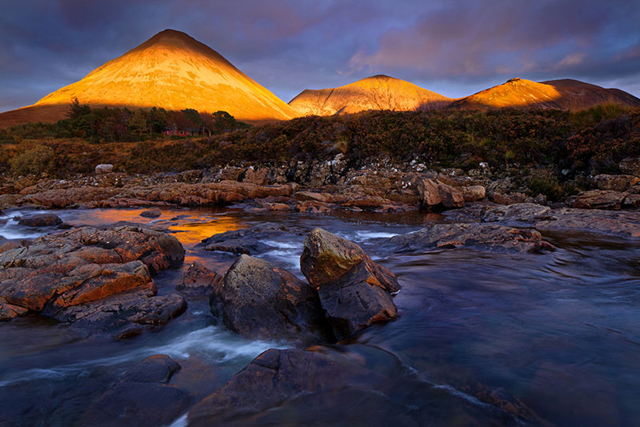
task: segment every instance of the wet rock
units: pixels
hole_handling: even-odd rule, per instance
[[[332,205],[327,203],[310,201],[306,201],[297,205],[296,208],[299,212],[316,214],[314,213],[328,213],[332,211]]]
[[[115,424],[119,426],[167,425],[183,414],[191,403],[192,398],[186,391],[168,384],[174,373],[180,369],[180,365],[167,356],[163,355],[155,355],[142,361],[123,376],[116,384],[89,407],[82,420],[81,424],[95,426],[111,426]]]
[[[22,246],[18,243],[14,241],[5,241],[1,239],[0,240],[0,254],[1,254],[10,250],[16,249],[20,247]]]
[[[55,226],[62,224],[62,220],[58,216],[54,214],[39,214],[41,215],[36,215],[25,218],[20,219],[18,223],[20,225],[32,227],[36,227]]]
[[[65,321],[73,322],[101,310],[100,306],[91,303],[130,291],[139,291],[146,296],[143,301],[139,295],[132,300],[129,292],[126,301],[127,308],[119,307],[112,299],[105,305],[112,305],[103,311],[127,311],[127,317],[135,318],[136,306],[142,310],[149,310],[147,298],[155,293],[155,286],[150,276],[163,269],[179,267],[184,258],[184,249],[176,238],[165,233],[135,226],[121,226],[104,229],[81,227],[61,233],[36,239],[25,246],[15,248],[0,254],[0,297],[10,304]]]
[[[290,273],[258,258],[242,255],[228,270],[220,285],[216,287],[210,299],[211,313],[221,320],[227,328],[239,334],[250,338],[275,339],[286,338],[303,342],[317,342],[326,339],[326,328],[317,293],[313,288]]]
[[[617,210],[621,209],[623,202],[627,195],[628,194],[616,191],[602,190],[592,190],[580,193],[572,199],[567,201],[572,207],[582,209],[608,209]]]
[[[95,334],[108,334],[117,339],[125,339],[139,334],[145,330],[155,329],[166,324],[171,320],[181,315],[187,309],[187,303],[181,295],[171,294],[163,296],[154,296],[155,291],[136,290],[138,291],[117,294],[107,298],[76,306],[71,306],[57,310],[51,316],[58,321],[71,324],[72,328],[80,332],[85,332],[87,336]]]
[[[444,248],[460,248],[464,247],[479,250],[502,253],[515,253],[538,252],[555,249],[550,243],[543,241],[540,233],[536,230],[520,229],[497,225],[481,224],[432,224],[425,228],[416,232],[393,237],[380,244],[385,250],[396,253],[417,253],[428,250]]]
[[[112,173],[114,168],[115,167],[111,164],[100,164],[95,167],[95,173],[98,175]]]
[[[535,221],[549,219],[552,214],[552,210],[550,207],[532,203],[523,203],[519,204],[493,207],[483,210],[481,218],[484,222],[497,222],[501,221],[510,222]]]
[[[378,286],[390,293],[396,292],[401,289],[394,274],[388,269],[373,262],[360,246],[355,243],[318,228],[314,228],[304,241],[304,248],[300,260],[301,270],[312,286],[317,288],[329,282],[335,281],[358,265],[362,263],[371,276],[369,280],[372,285]]]
[[[611,175],[601,174],[594,177],[594,181],[597,186],[599,190],[613,191],[622,192],[628,190],[632,186],[640,182],[640,178],[630,175]]]
[[[633,158],[629,157],[621,161],[619,165],[621,171],[625,174],[636,176],[636,177],[640,177],[640,157]]]
[[[335,280],[325,283],[317,289],[320,300],[320,304],[327,320],[331,326],[334,335],[338,341],[342,340],[376,323],[385,322],[395,319],[398,315],[397,309],[389,292],[379,286],[375,286],[372,282],[373,277],[364,263],[359,263],[352,269]]]
[[[182,276],[178,285],[176,285],[176,290],[191,296],[205,295],[209,295],[222,279],[222,277],[216,272],[208,269],[198,262],[195,262],[190,265],[188,269]]]
[[[140,216],[146,218],[158,218],[160,217],[162,213],[161,213],[160,209],[156,208],[146,210],[140,213]]]
[[[7,303],[4,298],[0,298],[0,321],[5,321],[10,320],[25,314],[29,311],[25,308],[14,305]]]
[[[640,194],[628,194],[623,201],[622,206],[624,208],[635,208],[640,207]],[[2,250],[0,246],[0,251]]]
[[[295,424],[306,425],[517,425],[516,418],[490,405],[478,405],[418,379],[416,375],[405,368],[395,356],[381,350],[354,345],[346,347],[329,347],[315,346],[306,351],[294,349],[282,350],[269,350],[261,354],[244,369],[229,380],[224,386],[192,408],[188,416],[188,425],[194,427],[214,425],[288,425],[295,419]],[[408,403],[406,397],[409,389],[412,396]]]
[[[288,227],[282,224],[265,223],[246,229],[234,230],[214,235],[202,241],[205,246],[204,249],[210,251],[220,251],[238,254],[256,255],[264,252],[272,248],[266,241],[275,239],[285,234],[303,235],[307,230],[296,228]]]
[[[394,274],[389,270],[373,262],[369,257],[357,244],[317,228],[308,235],[305,241],[300,263],[302,272],[312,285],[317,288],[321,306],[336,338],[342,340],[375,323],[388,321],[397,317],[397,309],[392,300],[391,293],[399,291],[400,287]]]

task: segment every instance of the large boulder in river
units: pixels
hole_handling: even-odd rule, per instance
[[[387,321],[397,317],[397,309],[392,300],[391,293],[399,291],[400,287],[394,274],[388,269],[373,262],[369,256],[356,244],[319,228],[315,228],[306,238],[300,262],[302,272],[312,285],[317,288],[321,305],[337,339],[341,340],[365,328],[373,323]]]
[[[185,391],[169,384],[174,373],[181,369],[179,364],[166,355],[155,355],[143,360],[131,369],[111,388],[89,407],[82,420],[82,425],[99,427],[116,425],[125,427],[129,426],[134,427],[145,425],[153,426],[168,425],[184,413],[192,401],[192,397]]]
[[[326,340],[326,328],[317,293],[313,288],[290,273],[263,260],[242,254],[237,261],[229,268],[222,281],[215,289],[210,299],[210,306],[213,315],[221,319],[226,327],[237,333],[250,338],[274,339],[285,338],[306,343]]]
[[[101,322],[114,323],[112,313],[120,313],[117,323],[124,327],[127,322],[135,322],[137,310],[162,318],[177,315],[184,310],[184,300],[166,301],[152,299],[157,290],[151,276],[160,270],[178,267],[184,259],[184,249],[176,238],[165,233],[145,228],[130,226],[122,226],[104,229],[81,227],[58,234],[41,237],[23,246],[0,253],[0,299],[4,303],[31,312],[40,313],[67,322],[75,322],[83,319],[93,325]],[[141,318],[140,323],[147,325],[162,324],[162,320],[147,321]],[[107,300],[117,295],[125,300]]]

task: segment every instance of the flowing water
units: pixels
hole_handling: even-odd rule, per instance
[[[80,210],[55,212],[67,223],[96,225],[124,221],[151,223],[170,229],[187,249],[185,266],[196,260],[222,273],[236,258],[231,254],[204,251],[198,244],[202,239],[218,233],[272,221],[304,230],[319,226],[360,244],[376,261],[395,271],[404,289],[394,298],[402,317],[391,323],[371,327],[351,342],[386,350],[416,371],[420,377],[455,393],[478,396],[487,390],[529,410],[542,420],[557,425],[595,426],[612,425],[640,425],[640,247],[638,243],[582,233],[550,233],[544,236],[559,248],[555,253],[512,255],[463,250],[443,250],[383,257],[378,251],[384,238],[413,231],[431,221],[444,221],[441,216],[416,213],[398,215],[355,213],[329,216],[275,213],[254,216],[238,210],[164,210],[159,220],[140,218],[141,209],[123,210]],[[25,425],[68,425],[121,374],[148,355],[167,354],[183,365],[171,382],[202,398],[212,393],[265,349],[289,347],[287,342],[265,342],[245,340],[212,323],[207,298],[190,298],[188,311],[163,329],[123,342],[100,339],[82,340],[62,326],[42,318],[28,317],[0,324],[0,419],[26,420]],[[267,242],[272,249],[260,256],[302,277],[298,263],[305,234],[288,233]],[[34,238],[52,230],[23,228],[12,218],[23,213],[13,210],[0,217],[0,236],[10,239]],[[171,293],[183,271],[165,271],[155,277],[160,294]]]

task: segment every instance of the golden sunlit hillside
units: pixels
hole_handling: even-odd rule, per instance
[[[172,30],[166,30],[159,33],[138,47],[94,70],[81,80],[47,95],[33,106],[5,113],[0,116],[0,122],[22,123],[32,121],[50,121],[63,118],[67,107],[75,97],[82,104],[93,106],[161,107],[170,110],[195,109],[202,112],[226,111],[239,120],[250,121],[285,120],[296,116],[292,109],[268,90],[244,74],[218,53],[184,33]]]
[[[457,101],[451,105],[456,108],[469,109],[523,108],[575,110],[581,110],[604,104],[616,104],[622,106],[633,107],[640,106],[640,99],[618,89],[607,89],[594,85],[570,79],[549,81],[540,83],[518,78],[513,78],[502,84],[482,91]]]
[[[433,109],[447,107],[452,100],[439,94],[419,87],[406,81],[382,75],[378,75],[363,79],[342,87],[316,90],[305,90],[290,101],[289,105],[301,115],[315,115],[324,116],[338,114],[351,114],[369,110],[411,111],[421,109]]]

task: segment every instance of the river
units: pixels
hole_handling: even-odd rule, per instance
[[[492,393],[528,410],[547,423],[573,426],[640,425],[640,410],[640,245],[636,242],[585,233],[556,232],[543,235],[559,249],[548,254],[496,254],[465,249],[433,251],[382,258],[378,250],[384,238],[417,230],[427,222],[447,220],[444,216],[420,213],[386,214],[346,213],[331,215],[309,215],[286,213],[250,214],[237,209],[206,210],[166,209],[158,220],[141,218],[142,209],[53,211],[67,223],[95,225],[123,221],[154,224],[170,229],[186,248],[185,268],[195,260],[222,273],[236,258],[230,254],[204,251],[198,243],[210,235],[272,221],[305,230],[320,227],[361,244],[374,260],[395,272],[404,289],[394,298],[401,318],[388,324],[374,326],[348,342],[388,350],[425,380],[470,397]],[[168,354],[183,366],[170,382],[201,398],[212,393],[265,349],[289,347],[287,342],[248,341],[213,324],[206,298],[190,298],[188,311],[159,331],[121,342],[104,339],[80,339],[66,328],[43,318],[27,317],[0,324],[0,426],[21,420],[25,425],[69,425],[77,421],[92,400],[135,363],[153,354]],[[273,248],[260,256],[302,277],[299,262],[304,234],[288,233],[268,244]],[[51,230],[20,227],[13,218],[24,213],[13,210],[0,217],[0,236],[9,239],[35,238]],[[155,277],[160,294],[171,293],[182,272],[165,271]]]

